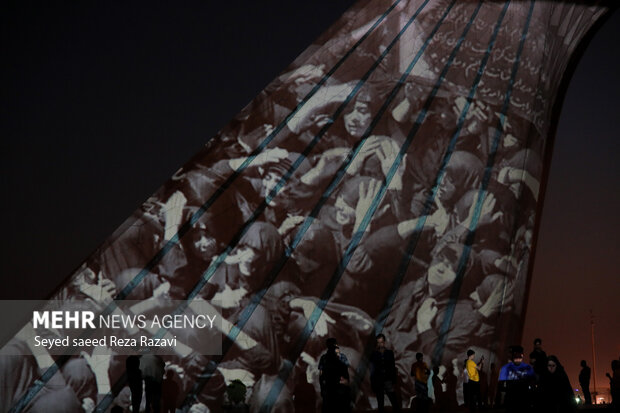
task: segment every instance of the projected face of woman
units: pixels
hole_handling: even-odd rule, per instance
[[[342,196],[338,196],[335,203],[336,213],[336,220],[338,224],[343,225],[353,224],[355,220],[355,209],[348,205],[344,200]]]
[[[97,276],[93,270],[87,266],[83,265],[81,271],[76,277],[73,283],[77,286],[84,284],[96,284]]]
[[[206,224],[202,222],[198,222],[193,229],[191,237],[191,245],[193,254],[197,257],[205,259],[209,259],[217,253],[217,243],[215,239],[208,234]]]
[[[298,265],[299,271],[306,274],[310,274],[317,270],[321,267],[321,262],[308,256],[304,254],[300,253],[297,250],[293,252],[292,257]],[[319,258],[318,256],[313,258]]]
[[[440,201],[444,204],[448,202],[453,197],[456,190],[455,184],[448,174],[446,175],[440,185],[438,189],[438,193],[437,195]]]
[[[262,181],[262,196],[266,197],[275,187],[280,180],[281,180],[282,176],[274,172],[268,172],[263,176]],[[268,203],[269,206],[274,207],[276,206],[276,200],[275,202],[276,197],[273,197]]]
[[[459,361],[457,358],[453,358],[451,362],[452,362],[453,372],[452,370],[453,375],[458,377],[460,374],[461,373],[459,365]]]
[[[355,138],[360,138],[369,126],[371,121],[371,116],[369,107],[367,103],[356,101],[352,111],[343,116],[345,128],[350,135]]]

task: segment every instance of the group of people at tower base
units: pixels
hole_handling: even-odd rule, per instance
[[[569,378],[557,356],[547,354],[542,348],[542,340],[536,337],[533,350],[529,355],[529,363],[524,361],[524,348],[519,345],[511,346],[508,363],[497,369],[495,363],[491,363],[490,370],[485,370],[485,356],[478,357],[473,349],[467,351],[462,370],[463,384],[463,406],[450,411],[467,409],[471,412],[493,408],[504,408],[507,413],[535,412],[546,413],[556,413],[575,412],[578,404],[592,405],[590,382],[591,370],[585,360],[581,361],[579,380],[584,400],[574,394]],[[323,413],[351,411],[352,392],[348,370],[349,363],[345,354],[341,352],[335,337],[326,340],[327,350],[320,360],[319,365]],[[393,412],[401,411],[403,404],[399,397],[394,352],[386,348],[386,336],[379,333],[376,337],[376,347],[369,358],[369,365],[372,390],[376,398],[378,412],[383,412],[385,396],[389,399]],[[438,392],[445,392],[446,384],[437,374],[437,369],[432,370],[424,360],[424,355],[418,352],[410,374],[414,378],[416,394],[411,406],[415,412],[444,411],[434,401]],[[613,375],[608,373],[613,400],[611,406],[613,413],[618,411],[618,392],[620,373],[620,360],[613,360],[612,365]]]

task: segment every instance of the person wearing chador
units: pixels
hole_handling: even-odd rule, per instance
[[[547,370],[542,376],[540,381],[541,391],[541,411],[548,413],[569,413],[575,411],[575,407],[573,403],[573,390],[567,375],[563,367],[556,356],[551,355],[547,359]]]

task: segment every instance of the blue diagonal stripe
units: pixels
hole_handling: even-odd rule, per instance
[[[278,193],[303,161],[333,124],[333,121],[321,128],[321,129],[296,160],[257,208],[253,212],[239,232],[235,235],[224,251],[214,260],[202,276],[200,280],[188,295],[186,299],[186,303],[178,310],[183,311],[196,296],[213,275],[248,230],[252,223],[256,221],[263,212],[269,203]],[[337,109],[331,117],[332,121],[336,119],[342,114],[346,107],[359,91],[371,75],[394,47],[404,32],[408,29],[424,7],[428,4],[430,0],[426,0],[417,10],[414,15],[405,25],[364,75],[356,84],[345,100]],[[110,392],[104,398],[96,409],[105,408],[111,401],[113,396]],[[157,337],[165,335],[165,329],[157,333]],[[372,126],[376,126],[376,121]],[[233,329],[233,332],[238,329]]]
[[[447,341],[448,335],[464,276],[466,264],[469,257],[482,207],[485,198],[493,167],[495,162],[495,158],[499,144],[499,139],[504,129],[504,124],[510,101],[516,76],[519,66],[520,59],[529,28],[534,7],[534,1],[532,0],[530,6],[525,26],[522,32],[516,57],[512,68],[510,80],[499,119],[497,124],[496,131],[485,169],[482,182],[478,194],[474,210],[474,215],[469,227],[464,247],[457,270],[457,276],[450,293],[450,299],[440,328],[438,341],[434,349],[432,357],[432,362],[435,366],[440,362],[443,354],[443,350]]]
[[[370,338],[365,348],[365,356],[356,370],[356,379],[353,385],[353,394],[359,389],[361,379],[365,376],[368,364],[369,355],[374,349],[375,339],[374,335],[381,333],[394,304],[397,295],[408,268],[426,221],[435,199],[437,191],[445,173],[446,167],[452,155],[472,101],[480,82],[510,2],[507,2],[501,12],[475,78],[469,92],[466,105],[462,109],[457,122],[457,126],[444,155],[437,175],[430,193],[425,202],[423,211],[410,238],[405,252],[400,262],[396,276],[393,280],[387,299],[375,322],[373,330],[375,334]]]
[[[190,220],[181,226],[178,231],[156,254],[130,282],[116,295],[115,300],[124,300],[146,276],[192,227],[208,209],[246,168],[250,165],[259,153],[264,149],[320,88],[352,54],[386,18],[402,0],[396,0],[375,22],[351,48],[321,79],[293,110],[265,139],[248,157],[237,170],[235,170],[204,204],[194,213]],[[45,372],[28,390],[11,409],[10,413],[20,413],[34,397],[46,384],[66,361],[65,357],[61,357],[51,366]],[[110,312],[114,309],[115,305],[104,311]]]
[[[374,198],[359,227],[352,239],[338,268],[317,303],[303,330],[287,360],[285,360],[276,380],[261,407],[260,412],[267,413],[271,411],[283,387],[289,376],[294,364],[291,360],[296,360],[303,349],[322,313],[339,280],[361,239],[401,162],[426,115],[441,85],[477,14],[482,4],[480,1],[446,63],[435,85],[426,101],[405,141],[401,147],[397,156],[383,182],[380,190]],[[443,17],[445,17],[454,3],[453,2]]]
[[[318,203],[313,209],[308,217],[301,226],[299,230],[285,254],[272,270],[267,278],[266,284],[251,299],[251,301],[242,314],[239,320],[232,329],[228,336],[231,342],[234,342],[241,330],[266,293],[267,289],[275,279],[277,275],[298,244],[317,215],[328,199],[340,182],[350,164],[359,152],[364,143],[374,128],[380,120],[383,114],[404,83],[407,77],[421,56],[426,47],[439,27],[445,16],[444,15],[413,60],[409,66],[406,72],[400,79],[363,135],[358,144],[348,155],[328,186]],[[217,366],[218,362],[211,362],[203,374],[207,381]],[[421,10],[420,7],[412,19],[418,15]],[[408,26],[408,25],[401,30],[401,34]],[[192,398],[189,394],[187,402]],[[200,388],[201,384],[196,387]],[[425,6],[427,2],[422,5]],[[198,389],[192,393],[200,390]]]

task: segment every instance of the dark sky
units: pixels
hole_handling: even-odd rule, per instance
[[[188,2],[160,5],[149,2],[100,3],[69,2],[33,7],[18,1],[2,5],[2,121],[1,180],[3,233],[0,266],[0,299],[43,299],[177,169],[353,3],[353,1],[314,0],[310,2],[292,1]],[[544,338],[544,348],[566,362],[572,383],[577,384],[578,362],[583,357],[591,364],[589,308],[595,313],[599,384],[608,384],[603,374],[611,358],[620,356],[620,314],[618,292],[620,198],[617,181],[620,176],[617,121],[620,91],[620,15],[617,11],[594,38],[576,71],[567,94],[556,140],[544,209],[523,342],[528,351],[535,336]]]

